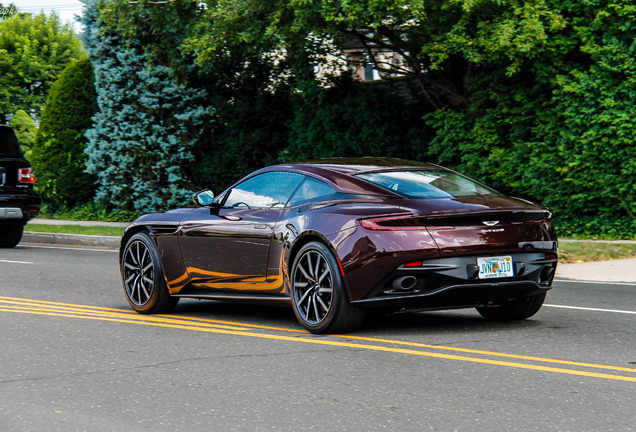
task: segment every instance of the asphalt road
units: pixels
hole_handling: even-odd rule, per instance
[[[22,245],[13,250],[0,250],[0,431],[419,431],[498,431],[502,430],[623,431],[636,430],[636,285],[569,282],[556,282],[544,308],[531,320],[503,324],[486,322],[473,310],[401,314],[376,320],[352,335],[316,336],[303,332],[289,309],[182,300],[172,316],[140,316],[129,309],[122,293],[115,251]]]

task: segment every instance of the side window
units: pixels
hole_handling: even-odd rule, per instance
[[[293,206],[312,201],[328,199],[329,196],[335,195],[338,193],[331,187],[323,182],[310,177],[306,177],[302,184],[296,191],[289,202],[289,206]]]
[[[284,207],[292,194],[304,178],[301,174],[286,172],[268,172],[248,179],[234,187],[229,193],[225,201],[224,205],[229,207],[260,208],[273,208]]]

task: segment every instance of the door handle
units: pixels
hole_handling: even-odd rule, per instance
[[[267,224],[255,224],[254,227],[256,229],[267,229],[269,228]]]

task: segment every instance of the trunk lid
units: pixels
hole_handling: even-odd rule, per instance
[[[434,202],[442,200],[409,200],[410,206],[416,215],[412,223],[426,228],[437,244],[441,257],[446,256],[522,252],[537,250],[551,250],[555,247],[550,220],[551,214],[547,209],[523,200],[506,197],[482,199],[472,197],[468,199],[443,200],[444,202]]]

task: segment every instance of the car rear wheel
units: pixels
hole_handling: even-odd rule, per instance
[[[537,295],[516,299],[497,307],[476,307],[477,311],[486,319],[496,321],[503,321],[522,320],[530,317],[536,314],[541,308],[547,294],[543,293]]]
[[[11,248],[16,246],[22,239],[24,226],[21,224],[9,222],[0,223],[0,247],[5,248]]]
[[[335,333],[349,331],[360,325],[364,319],[365,312],[357,307],[350,304],[337,261],[331,252],[324,244],[317,242],[310,242],[302,247],[296,256],[292,267],[291,278],[291,293],[293,310],[300,323],[309,331],[317,334],[329,332]]]
[[[180,298],[171,297],[166,285],[160,260],[155,246],[148,234],[144,233],[137,233],[129,239],[124,249],[121,262],[124,290],[129,304],[137,312],[146,314],[171,312],[177,304]]]

